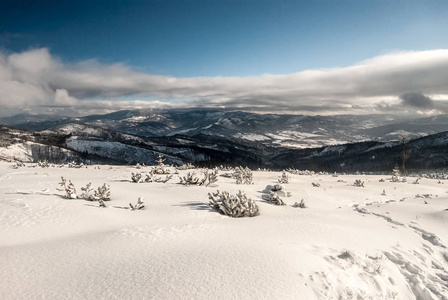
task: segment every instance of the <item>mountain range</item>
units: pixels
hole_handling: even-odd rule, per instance
[[[400,129],[411,140],[405,147],[413,153],[408,163],[409,168],[442,168],[447,166],[448,150],[448,116],[444,115],[411,119],[389,115],[358,115],[316,116],[267,114],[203,109],[190,110],[126,110],[108,114],[79,117],[65,117],[50,115],[22,114],[6,118],[0,118],[2,140],[0,146],[0,157],[11,160],[15,159],[33,161],[41,159],[56,161],[81,160],[95,162],[130,164],[140,163],[153,164],[158,154],[163,154],[171,164],[195,163],[199,165],[238,164],[254,167],[291,168],[337,171],[380,171],[391,170],[395,165],[400,163],[403,146],[398,135]]]

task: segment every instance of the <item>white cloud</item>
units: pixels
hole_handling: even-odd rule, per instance
[[[417,91],[422,94],[430,97],[435,104],[440,99],[448,99],[448,49],[413,52],[399,52],[373,58],[348,67],[317,70],[309,70],[287,75],[267,75],[247,77],[207,77],[179,78],[148,74],[135,71],[123,64],[104,65],[92,60],[72,64],[64,63],[52,56],[46,48],[8,55],[0,54],[0,107],[17,107],[43,105],[79,106],[96,108],[100,103],[91,99],[103,99],[103,105],[115,101],[115,108],[138,104],[135,102],[117,102],[123,97],[134,99],[157,98],[159,102],[139,102],[138,106],[216,106],[237,107],[244,109],[275,110],[304,110],[312,112],[342,112],[361,111],[367,108],[386,107],[395,103],[399,96]],[[430,95],[437,95],[436,99]]]

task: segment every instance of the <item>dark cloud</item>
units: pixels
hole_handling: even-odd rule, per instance
[[[421,109],[430,109],[434,108],[434,101],[430,98],[418,92],[409,92],[411,93],[406,93],[400,96],[403,105],[408,106],[415,107]]]

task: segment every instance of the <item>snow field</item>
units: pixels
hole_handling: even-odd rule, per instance
[[[234,179],[220,176],[217,182],[208,187],[180,185],[176,175],[168,183],[131,183],[131,172],[148,172],[149,166],[139,170],[129,166],[91,166],[82,169],[26,167],[11,169],[12,163],[0,163],[0,289],[0,299],[291,299],[448,299],[448,186],[433,179],[421,179],[419,184],[412,184],[413,178],[408,178],[408,183],[378,182],[387,176],[347,175],[335,177],[328,175],[290,175],[290,182],[284,185],[292,197],[281,197],[286,206],[274,206],[261,198],[267,186],[276,184],[281,172],[254,172],[254,185],[236,185]],[[261,215],[251,218],[229,218],[208,207],[208,193],[218,189],[235,195],[240,189],[259,204]],[[107,182],[111,188],[111,199],[105,208],[99,208],[97,202],[65,199],[59,185],[61,176],[73,182],[78,191],[90,181],[95,188]],[[139,196],[144,198],[145,209],[137,211],[128,210],[129,203],[136,203]],[[293,208],[293,203],[305,200],[307,209]],[[356,178],[364,181],[364,187],[352,186]],[[178,171],[182,176],[192,170]],[[313,187],[312,183],[319,183],[320,187]]]

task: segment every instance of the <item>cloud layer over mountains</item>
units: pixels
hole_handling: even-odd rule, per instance
[[[448,100],[448,49],[413,52],[398,52],[376,57],[348,67],[314,70],[307,70],[296,73],[283,75],[266,75],[246,77],[206,77],[178,78],[139,72],[122,63],[110,64],[102,64],[95,60],[67,63],[52,55],[46,47],[18,53],[6,54],[0,52],[0,108],[16,108],[40,106],[53,106],[79,108],[99,108],[111,106],[115,108],[184,107],[196,106],[211,107],[229,107],[265,111],[287,110],[320,113],[353,113],[384,109],[400,111],[406,110],[421,111],[444,111],[446,106],[444,100]]]

